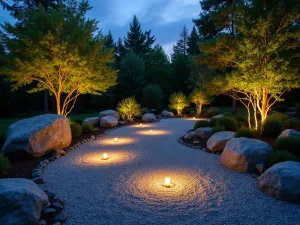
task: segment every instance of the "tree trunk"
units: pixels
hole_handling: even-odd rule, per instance
[[[60,101],[60,97],[59,93],[56,97],[56,110],[58,115],[61,115],[61,105]]]
[[[201,104],[197,104],[199,105],[196,105],[197,116],[200,116],[201,114],[202,109],[202,105]]]
[[[44,90],[44,94],[43,92],[44,96],[44,113],[48,113],[49,109],[48,108],[48,90]]]
[[[263,88],[262,100],[261,115],[261,122],[264,123],[267,117],[267,92],[266,88]]]

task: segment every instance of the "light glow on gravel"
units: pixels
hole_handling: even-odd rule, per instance
[[[140,135],[156,136],[157,135],[169,135],[171,132],[167,130],[157,130],[153,129],[152,131],[153,131],[151,134],[150,130],[145,130],[137,131],[136,133]]]
[[[98,141],[99,144],[104,145],[126,145],[136,143],[137,141],[136,139],[127,137],[118,137],[116,142],[114,139],[115,138],[109,138],[101,140]]]
[[[223,194],[223,185],[220,183],[216,183],[205,176],[191,170],[179,169],[149,169],[140,171],[139,171],[128,177],[122,175],[115,186],[115,190],[120,193],[120,201],[128,207],[137,210],[145,211],[151,213],[163,214],[169,216],[180,212],[181,216],[188,216],[189,214],[199,212],[201,208],[206,207],[209,205],[216,207],[222,202]],[[171,177],[171,186],[167,188],[164,185],[165,177]]]
[[[133,152],[125,151],[113,151],[105,150],[105,153],[107,153],[108,160],[103,160],[103,155],[104,151],[100,151],[96,152],[83,154],[79,156],[74,159],[75,164],[81,166],[90,166],[94,167],[105,166],[109,166],[126,163],[134,159],[136,156]]]

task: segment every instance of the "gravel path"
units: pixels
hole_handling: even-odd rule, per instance
[[[231,171],[222,167],[219,155],[209,154],[203,151],[194,150],[179,144],[176,139],[192,127],[194,121],[186,119],[168,119],[157,123],[145,125],[141,127],[137,125],[113,130],[105,137],[83,145],[49,165],[43,174],[48,188],[66,201],[66,211],[68,215],[67,225],[76,225],[80,224],[89,225],[129,225],[172,224],[176,225],[195,224],[240,224],[271,225],[300,224],[300,206],[293,204],[276,200],[266,195],[258,190],[256,179],[247,174]],[[162,186],[165,176],[170,176],[174,187],[166,188]],[[103,151],[108,153],[109,160],[101,160]],[[113,137],[118,137],[119,141],[114,144]],[[153,133],[148,132],[152,129]]]

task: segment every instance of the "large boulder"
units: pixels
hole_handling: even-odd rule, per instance
[[[118,121],[115,117],[111,116],[104,116],[106,117],[102,117],[100,122],[100,126],[106,128],[112,128],[118,125]]]
[[[43,156],[47,151],[52,150],[60,150],[65,148],[69,146],[72,138],[71,133],[69,121],[65,116],[53,114],[45,114],[30,118],[21,120],[9,126],[8,131],[7,139],[2,149],[3,154],[19,155],[23,153],[29,154],[35,157]]]
[[[207,144],[207,149],[208,149],[213,152],[218,152],[223,151],[224,148],[226,144],[230,139],[234,138],[235,134],[234,132],[228,131],[222,131],[214,134],[208,139]]]
[[[99,117],[91,117],[84,119],[82,124],[84,125],[85,124],[90,124],[94,127],[100,126],[99,125]]]
[[[172,117],[175,115],[173,114],[175,113],[164,110],[163,112],[162,110],[161,116],[166,117]]]
[[[49,203],[47,195],[31,180],[15,178],[11,178],[7,179],[0,179],[0,224],[7,225],[33,225],[37,223],[40,218],[42,210],[47,207],[48,203]]]
[[[142,120],[144,122],[152,122],[156,121],[156,116],[152,113],[147,113],[143,115]]]
[[[102,117],[108,116],[112,116],[118,120],[120,120],[120,116],[119,112],[118,112],[114,110],[104,110],[106,111],[101,111],[99,114],[99,119],[100,121]]]
[[[272,151],[272,147],[268,144],[264,142],[259,140],[241,137],[242,138],[233,138],[227,142],[227,143],[221,156],[221,161],[222,165],[230,169],[242,172],[252,172],[256,169],[256,165],[263,163],[266,159],[268,154]]]
[[[294,202],[296,203],[300,203],[300,163],[292,161],[285,161],[287,162],[282,162],[274,165],[270,168],[265,171],[259,178],[259,189],[264,192],[271,196],[275,197],[277,199]]]
[[[297,131],[292,129],[285,129],[285,131],[284,129],[278,137],[278,139],[281,138],[293,136],[297,136],[300,137],[300,132]]]
[[[210,127],[199,127],[201,128],[197,128],[195,131],[195,135],[200,138],[204,139],[208,139],[209,138],[212,136],[212,128]]]

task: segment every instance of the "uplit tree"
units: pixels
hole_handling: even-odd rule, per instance
[[[189,106],[189,103],[185,95],[181,92],[175,92],[170,96],[169,100],[170,104],[169,103],[169,108],[174,109],[176,110],[178,115],[181,115],[182,111],[184,108]]]
[[[203,91],[199,89],[194,89],[190,95],[189,98],[190,102],[194,103],[196,106],[196,111],[198,116],[200,116],[202,110],[202,106],[210,104],[212,100],[210,96],[208,96],[208,94]]]
[[[134,96],[130,97],[128,97],[119,102],[117,106],[117,110],[120,114],[122,118],[130,120],[133,120],[135,115],[139,114],[141,112],[141,108],[140,104],[138,104]]]
[[[112,50],[103,51],[104,42],[100,35],[95,35],[98,29],[96,20],[87,19],[85,15],[90,8],[89,4],[86,2],[77,3],[72,0],[71,4],[47,11],[42,7],[28,15],[28,19],[24,20],[22,27],[6,22],[2,27],[4,32],[1,35],[1,39],[9,53],[4,57],[4,66],[1,67],[1,72],[7,76],[13,84],[14,89],[30,84],[36,84],[29,92],[32,93],[48,89],[54,96],[56,100],[56,104],[57,114],[67,115],[73,108],[77,98],[81,94],[100,94],[106,91],[110,87],[116,84],[116,71],[109,66],[114,60]]]
[[[201,62],[208,64],[211,68],[218,69],[223,69],[227,67],[233,68],[232,72],[227,74],[226,81],[223,86],[230,95],[240,97],[247,100],[248,104],[253,106],[253,111],[257,110],[260,114],[262,123],[266,120],[268,112],[275,103],[283,100],[282,96],[285,91],[294,88],[299,87],[299,66],[299,62],[296,56],[299,49],[300,26],[296,22],[300,15],[299,10],[299,3],[293,2],[287,2],[279,0],[275,2],[265,1],[263,2],[254,0],[240,5],[236,13],[237,16],[235,22],[237,30],[239,34],[235,39],[225,34],[221,35],[213,41],[208,41],[201,44],[201,51],[204,53]]]

